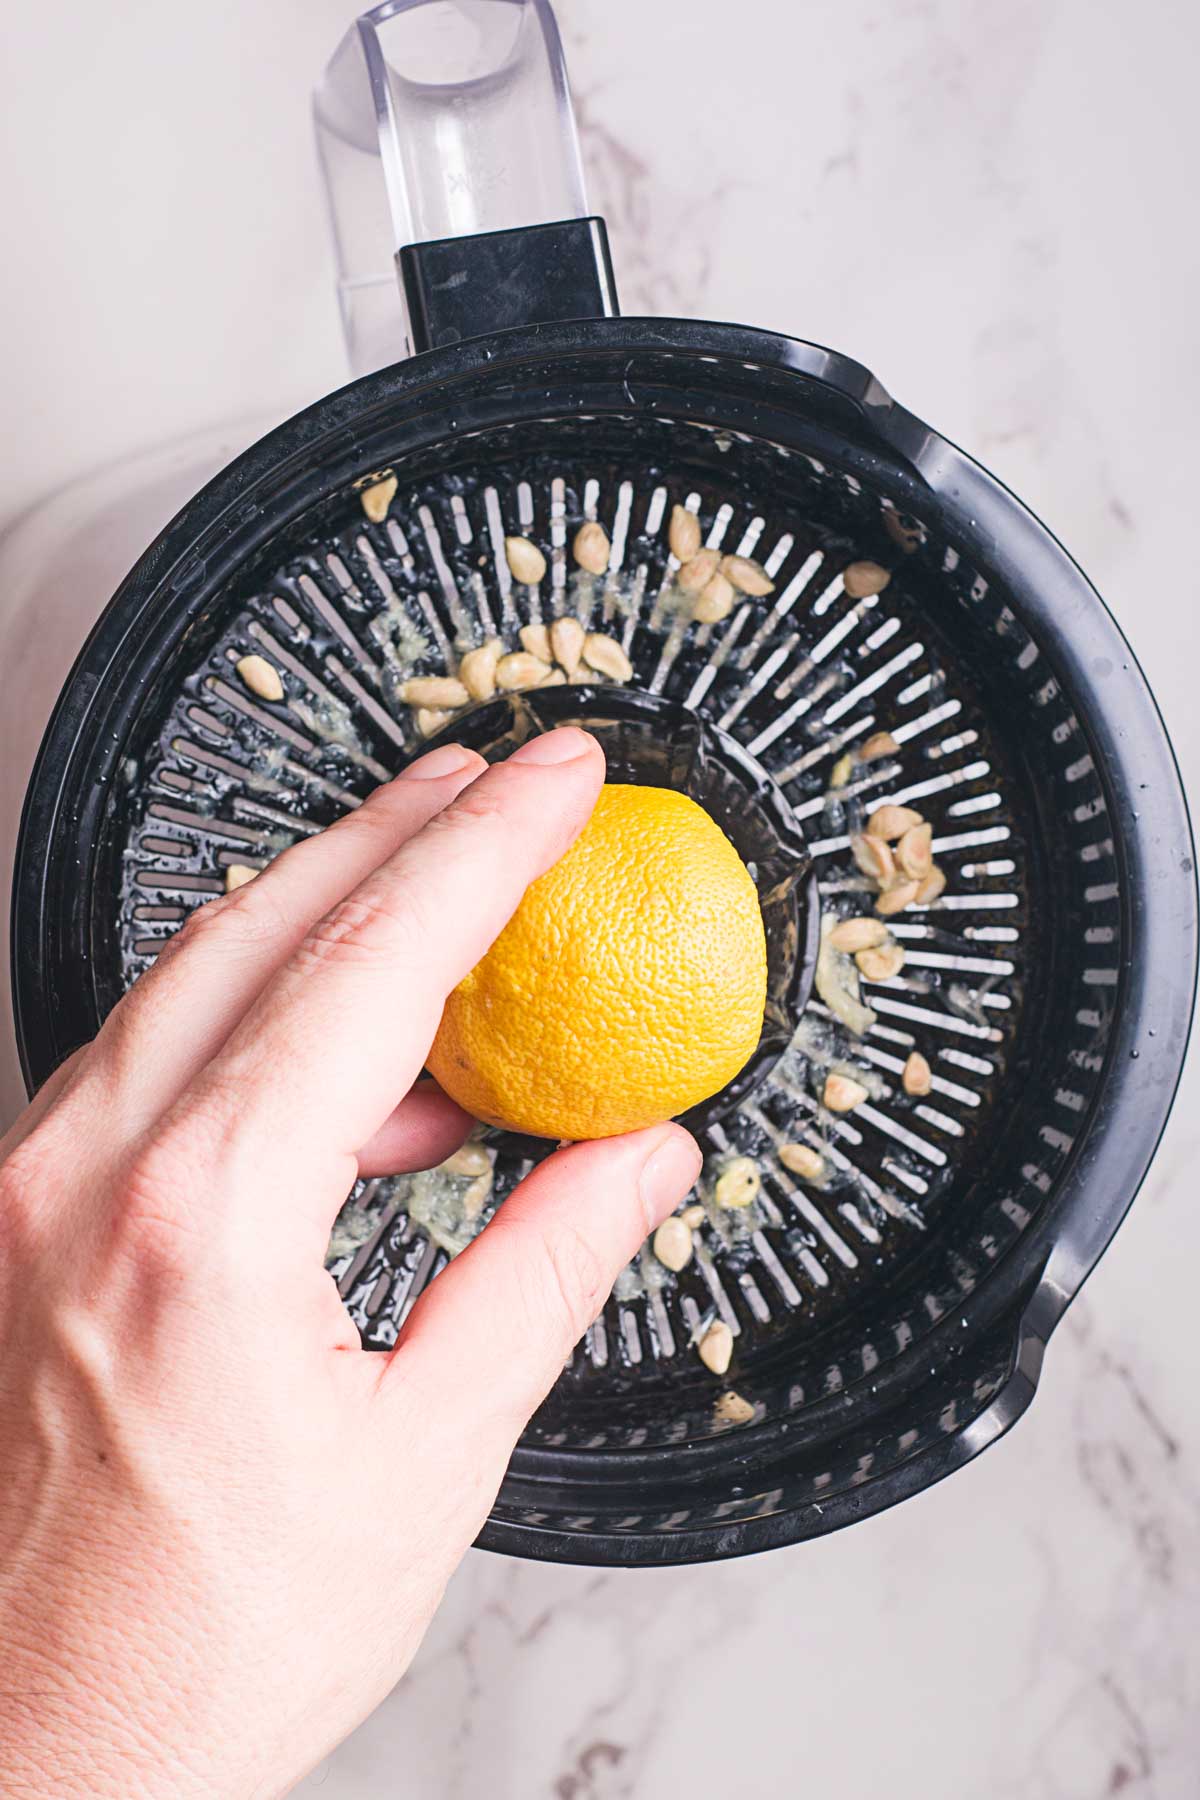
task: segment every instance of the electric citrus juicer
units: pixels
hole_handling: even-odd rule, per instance
[[[647,1251],[623,1280],[520,1444],[481,1542],[528,1556],[629,1564],[715,1558],[815,1536],[891,1504],[949,1474],[1004,1432],[1033,1397],[1046,1341],[1131,1204],[1161,1134],[1182,1062],[1192,1005],[1197,905],[1188,822],[1170,745],[1134,657],[1089,582],[1049,532],[988,472],[894,401],[871,373],[836,351],[740,325],[621,316],[602,221],[588,215],[559,40],[545,0],[396,0],[360,18],[333,59],[315,105],[355,381],[264,438],[185,505],[120,587],[75,666],[48,730],[27,799],[14,896],[14,991],[24,1070],[37,1083],[84,1038],[196,905],[358,802],[430,742],[453,735],[500,756],[523,735],[578,717],[604,737],[614,779],[664,780],[692,790],[725,824],[757,875],[771,944],[771,1005],[759,1055],[693,1119],[706,1153],[695,1254],[680,1272],[657,1268]],[[406,1178],[357,1188],[335,1234],[330,1267],[367,1344],[385,1347],[457,1243],[437,1189]],[[875,896],[850,844],[881,803],[910,807],[930,822],[945,889],[888,920],[905,967],[842,1001],[820,971],[821,921],[868,910]],[[402,690],[423,675],[455,680],[467,652],[565,618],[603,645],[563,680],[417,715]],[[676,508],[696,521],[701,547],[749,559],[763,573],[708,619],[681,598]],[[499,1134],[490,1143],[485,1220],[542,1147]],[[759,1172],[752,1207],[718,1206],[714,1183],[737,1156]],[[869,1097],[845,1115],[823,1105],[825,1072],[857,1068]],[[733,1335],[733,1361],[718,1380],[695,1353],[714,1318]],[[572,547],[585,522],[603,528],[603,565],[583,568]],[[505,545],[517,536],[538,548],[543,572],[519,580]],[[906,1093],[900,1072],[914,1050],[930,1064],[930,1091]],[[819,1179],[789,1171],[778,1150],[799,1142],[815,1152]],[[262,657],[278,682],[256,693],[237,672],[247,655]]]

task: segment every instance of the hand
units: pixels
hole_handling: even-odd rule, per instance
[[[364,1354],[322,1263],[332,1221],[358,1175],[426,1167],[451,1153],[472,1123],[429,1083],[415,1083],[449,989],[474,965],[514,910],[526,885],[561,855],[585,823],[604,777],[602,754],[586,734],[565,729],[534,739],[501,767],[450,745],[428,755],[321,836],[292,847],[246,888],[203,907],[111,1014],[96,1040],[57,1072],[0,1146],[0,1788],[7,1797],[170,1798],[280,1795],[376,1705],[408,1664],[454,1567],[484,1521],[516,1438],[637,1246],[694,1182],[701,1159],[688,1133],[673,1125],[555,1152],[507,1200],[492,1223],[420,1298],[391,1354]]]

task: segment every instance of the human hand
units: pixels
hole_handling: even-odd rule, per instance
[[[322,1263],[331,1223],[356,1177],[435,1164],[463,1140],[472,1122],[419,1075],[448,990],[480,959],[532,880],[562,854],[587,820],[605,773],[595,740],[569,729],[536,738],[495,769],[454,746],[433,751],[320,837],[296,844],[248,886],[203,908],[115,1009],[95,1041],[55,1074],[0,1145],[0,1785],[10,1799],[281,1795],[379,1701],[410,1661],[449,1576],[486,1516],[516,1438],[637,1246],[696,1179],[700,1153],[677,1125],[557,1151],[538,1167],[416,1304],[391,1354],[364,1354]],[[370,1553],[345,1555],[349,1533]]]

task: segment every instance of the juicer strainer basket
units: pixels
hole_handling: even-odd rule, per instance
[[[454,342],[454,311],[518,244],[470,240],[442,315],[439,281],[454,247],[437,243],[409,287],[410,317],[442,321],[449,343],[361,379],[264,439],[183,510],[115,596],[60,700],[30,789],[15,892],[15,983],[22,1053],[33,1081],[83,1039],[196,904],[223,890],[230,864],[254,866],[335,818],[425,745],[402,684],[414,674],[453,673],[470,646],[569,616],[625,653],[631,678],[582,680],[421,723],[503,752],[515,733],[593,717],[620,757],[662,745],[656,778],[687,784],[701,742],[721,804],[761,834],[760,894],[777,893],[767,862],[783,846],[797,898],[778,996],[787,1023],[743,1084],[697,1120],[706,1154],[694,1258],[672,1274],[645,1252],[625,1275],[519,1446],[482,1542],[523,1554],[632,1564],[727,1555],[814,1535],[890,1504],[948,1473],[1001,1433],[1031,1398],[1048,1336],[1132,1201],[1164,1124],[1185,1048],[1194,984],[1196,904],[1188,821],[1168,741],[1141,675],[1109,615],[1067,554],[997,481],[895,404],[864,369],[831,351],[739,327],[601,316],[564,320],[544,295],[533,324]],[[413,1300],[541,1153],[529,1140],[493,1139],[490,1194],[435,1175],[365,1184],[352,1195],[331,1245],[331,1270],[368,1345],[392,1343]],[[890,920],[905,968],[861,991],[872,1021],[859,1035],[809,992],[819,919],[870,908],[848,841],[872,807],[890,800],[928,818],[946,890]],[[773,586],[705,624],[682,602],[667,538],[674,506],[696,514],[705,544],[757,559]],[[714,1184],[733,1156],[752,1158],[761,1186],[748,1209],[719,1206]],[[714,1318],[734,1336],[733,1365],[717,1380],[696,1356],[697,1339]],[[821,1105],[828,1070],[853,1069],[868,1097],[847,1115]],[[545,576],[516,582],[503,543],[515,534],[541,546]],[[604,526],[607,566],[580,569],[570,546],[585,520]],[[279,673],[281,699],[249,692],[236,663],[259,654]],[[848,593],[843,572],[865,558],[890,571],[880,592]],[[600,239],[595,224],[562,240],[579,280]],[[931,1092],[907,1094],[899,1075],[914,1048],[930,1062]],[[798,1142],[818,1153],[820,1178],[801,1179],[778,1154]],[[852,753],[883,732],[886,754],[855,762]],[[613,297],[600,254],[596,313]]]

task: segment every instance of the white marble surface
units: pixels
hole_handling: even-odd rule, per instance
[[[1192,94],[1200,27],[1189,0],[941,0],[561,0],[594,201],[610,220],[624,308],[736,317],[788,329],[857,353],[907,402],[992,464],[1060,532],[1103,589],[1150,673],[1189,780],[1200,776],[1200,623],[1185,523],[1195,509],[1200,363],[1195,348],[1198,236],[1187,215],[1200,137]],[[722,1567],[618,1576],[468,1557],[411,1676],[300,1791],[329,1800],[663,1800],[683,1791],[753,1800],[815,1789],[841,1800],[1193,1800],[1200,1788],[1200,1428],[1195,1327],[1200,1082],[1194,1061],[1153,1174],[1117,1242],[1050,1347],[1042,1393],[1011,1437],[940,1489],[830,1541]],[[196,475],[250,432],[225,420],[278,417],[342,376],[305,106],[306,87],[353,10],[335,0],[226,0],[166,12],[146,0],[68,1],[4,20],[18,77],[6,91],[3,199],[15,275],[0,298],[0,518],[67,484],[73,504],[27,517],[0,542],[0,632],[17,619],[26,670],[60,661],[119,569]],[[24,782],[25,738],[6,707],[6,805]],[[171,453],[114,469],[117,458],[162,442]]]

